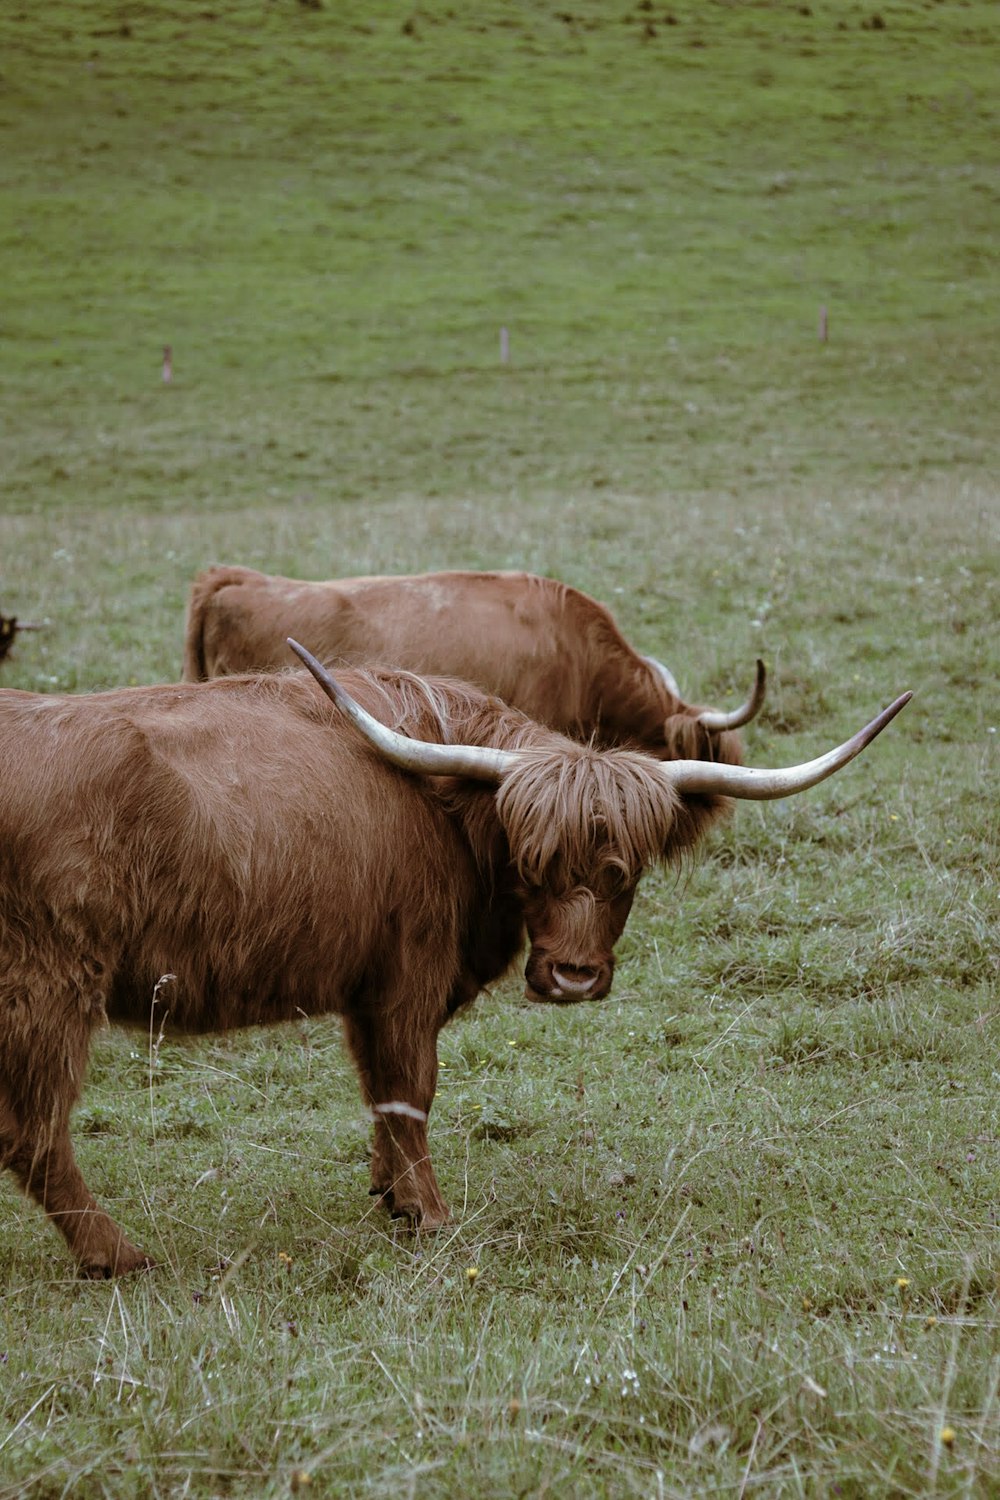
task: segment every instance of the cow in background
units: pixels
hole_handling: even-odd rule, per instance
[[[528,934],[527,995],[560,1004],[603,998],[611,988],[615,949],[644,869],[690,851],[734,798],[769,799],[799,792],[847,764],[905,703],[903,697],[845,745],[803,766],[777,772],[604,750],[570,741],[468,685],[395,672],[346,671],[339,684],[298,647],[328,697],[306,672],[230,677],[206,684],[135,687],[74,697],[0,689],[0,1158],[61,1230],[84,1275],[103,1278],[150,1264],[92,1197],[74,1158],[68,1119],[81,1090],[92,1031],[110,1019],[200,1032],[338,1012],[375,1122],[371,1188],[392,1212],[432,1229],[448,1217],[428,1155],[427,1120],[437,1081],[436,1035],[451,1016],[512,965]]]
[[[756,715],[764,699],[765,671],[759,660],[754,690],[742,708],[726,713],[685,703],[670,670],[652,658],[642,656],[626,641],[609,610],[588,595],[559,581],[521,572],[444,572],[419,575],[358,577],[322,582],[298,581],[237,566],[218,566],[200,573],[192,585],[187,613],[183,677],[193,682],[244,671],[272,671],[290,665],[286,636],[309,640],[319,658],[331,665],[378,665],[467,680],[518,708],[534,719],[578,740],[593,739],[602,746],[631,745],[660,758],[695,758],[739,765],[743,747],[736,731]]]
[[[14,643],[17,633],[24,631],[37,631],[45,628],[41,624],[22,621],[13,616],[9,617],[0,614],[0,661],[4,660],[8,655]]]

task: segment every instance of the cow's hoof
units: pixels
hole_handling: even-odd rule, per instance
[[[106,1261],[97,1261],[82,1263],[79,1268],[79,1275],[81,1279],[97,1281],[111,1279],[118,1276],[150,1271],[155,1268],[155,1262],[152,1258],[129,1246],[127,1253],[123,1248],[119,1250],[113,1265]]]
[[[96,1281],[112,1278],[113,1274],[112,1268],[106,1263],[91,1263],[79,1265],[78,1272],[80,1279]]]
[[[397,1201],[391,1209],[391,1218],[406,1220],[413,1229],[422,1231],[431,1232],[441,1228],[449,1222],[450,1216],[448,1209],[443,1205],[425,1208],[416,1203],[404,1204]]]
[[[433,1209],[424,1210],[419,1220],[418,1227],[421,1232],[433,1232],[442,1228],[449,1224],[451,1216],[447,1206],[442,1205]]]
[[[379,1207],[385,1209],[391,1217],[396,1217],[394,1194],[391,1187],[381,1189],[373,1185],[369,1191],[370,1196],[376,1199]]]
[[[418,1201],[406,1198],[396,1192],[388,1196],[387,1204],[392,1219],[396,1221],[404,1221],[409,1227],[414,1228],[419,1224],[422,1211]]]

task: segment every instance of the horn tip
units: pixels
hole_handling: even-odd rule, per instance
[[[290,649],[295,653],[324,689],[339,705],[343,706],[345,696],[341,687],[316,657],[292,637],[286,637],[286,642]]]
[[[909,690],[899,696],[876,716],[869,726],[867,731],[862,731],[866,736],[865,743],[868,743],[884,729],[910,701],[913,696],[913,692]]]
[[[289,647],[309,669],[315,675],[323,670],[322,665],[314,655],[300,643],[292,637],[286,637],[286,643]]]

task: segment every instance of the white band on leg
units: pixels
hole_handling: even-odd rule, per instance
[[[373,1116],[396,1115],[402,1116],[426,1123],[428,1118],[425,1112],[408,1103],[400,1101],[392,1101],[373,1105],[372,1110]]]

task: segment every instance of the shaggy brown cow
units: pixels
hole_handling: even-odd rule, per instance
[[[605,746],[631,744],[661,758],[696,758],[739,764],[743,753],[737,730],[752,718],[763,703],[765,679],[761,661],[752,695],[741,708],[727,714],[684,703],[671,673],[654,659],[641,656],[625,639],[606,606],[562,582],[521,572],[454,572],[303,582],[235,566],[210,568],[196,577],[189,598],[183,670],[186,681],[201,681],[231,673],[278,669],[290,663],[286,636],[309,640],[320,658],[332,665],[377,665],[457,677],[474,683],[544,724],[581,741],[592,737]]]
[[[377,720],[349,698],[335,708],[306,673],[234,677],[207,684],[138,687],[73,698],[0,690],[0,1157],[61,1230],[86,1276],[101,1277],[146,1266],[147,1258],[94,1201],[75,1162],[67,1124],[83,1079],[91,1032],[108,1017],[149,1026],[157,997],[171,1025],[197,1032],[326,1012],[339,1012],[375,1124],[371,1187],[393,1212],[433,1228],[448,1216],[429,1160],[426,1125],[436,1083],[436,1034],[454,1012],[510,967],[528,931],[527,993],[535,999],[560,1002],[603,998],[611,986],[614,950],[644,868],[690,849],[734,796],[768,798],[798,791],[847,763],[902,705],[901,699],[841,749],[793,771],[774,772],[653,758],[575,744],[463,683],[372,671],[344,673],[343,680]],[[309,658],[329,694],[341,692]]]

